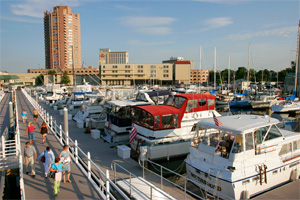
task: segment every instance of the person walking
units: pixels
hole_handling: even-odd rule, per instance
[[[27,114],[27,113],[24,108],[23,111],[21,113],[23,121],[23,124],[26,124]]]
[[[38,161],[37,160],[37,156],[36,149],[29,143],[31,142],[26,142],[24,150],[24,155],[23,162],[25,163],[26,169],[26,174],[29,174],[29,165],[31,168],[31,174],[34,179],[35,177],[35,171],[34,160]]]
[[[31,112],[33,112],[34,123],[37,123],[37,119],[39,115],[39,113],[37,109],[35,109]]]
[[[54,195],[57,196],[57,195],[60,191],[60,185],[62,173],[62,167],[66,164],[64,164],[60,162],[60,158],[58,157],[55,158],[55,163],[52,164],[50,168],[50,172],[55,172],[54,181]]]
[[[34,132],[36,128],[32,123],[33,122],[29,122],[27,127],[26,132],[29,138],[29,142],[32,144],[34,143],[35,136],[35,132]]]
[[[37,159],[41,161],[41,158],[44,157],[44,164],[43,162],[44,166],[45,176],[47,178],[48,173],[49,175],[49,170],[51,165],[54,161],[54,155],[53,151],[52,151],[50,146],[48,146],[47,145],[46,150],[42,151],[44,152],[40,154]]]
[[[47,124],[44,122],[43,122],[40,129],[40,133],[42,134],[42,142],[45,143],[46,141],[46,137],[49,132],[49,130]]]
[[[63,173],[63,180],[64,184],[66,182],[65,178],[65,174],[67,170],[67,182],[71,183],[72,181],[70,179],[70,174],[71,170],[70,163],[72,163],[72,162],[69,151],[69,147],[68,145],[64,145],[63,150],[59,155],[59,157],[64,164],[66,164],[62,167]]]

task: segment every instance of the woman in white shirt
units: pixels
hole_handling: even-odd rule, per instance
[[[46,150],[41,153],[38,157],[38,160],[41,160],[42,157],[45,156],[44,168],[45,172],[45,176],[46,178],[49,172],[49,169],[51,165],[54,161],[54,154],[52,150],[51,151],[51,147],[47,146]]]

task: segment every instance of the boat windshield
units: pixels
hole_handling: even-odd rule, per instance
[[[130,118],[131,114],[131,108],[128,106],[125,107],[113,106],[111,110],[110,109],[110,114],[115,117],[121,118],[122,119],[126,119]]]
[[[224,158],[229,158],[230,153],[239,153],[243,151],[243,136],[240,134],[234,135],[233,133],[226,131],[214,129],[209,129],[211,130],[206,130],[206,134],[205,135],[202,139],[201,144],[203,144],[215,148],[215,154]]]
[[[164,105],[168,105],[173,106],[179,109],[182,106],[186,99],[182,97],[176,96],[169,96],[165,102],[164,101]]]

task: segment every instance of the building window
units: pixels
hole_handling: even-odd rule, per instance
[[[138,73],[143,73],[143,70],[138,70]]]
[[[112,68],[117,68],[117,66],[112,66]]]
[[[164,73],[169,73],[169,70],[163,70]]]
[[[151,69],[155,69],[157,67],[155,65],[151,65]]]
[[[130,68],[130,65],[125,65],[125,68]]]
[[[105,73],[104,69],[102,72]]]
[[[168,65],[164,65],[164,68],[168,68],[169,66]]]
[[[105,67],[106,66],[102,66],[103,70]]]
[[[169,75],[168,74],[164,74],[163,77],[169,77]]]
[[[143,68],[143,65],[138,65],[139,70],[140,69]]]

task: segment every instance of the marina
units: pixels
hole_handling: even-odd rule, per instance
[[[2,41],[1,45],[0,82],[0,193],[3,200],[14,199],[22,200],[41,199],[62,200],[66,199],[145,200],[235,200],[300,199],[300,28],[299,11],[300,1],[206,1],[79,1],[20,0],[0,2],[2,7],[0,16]]]

